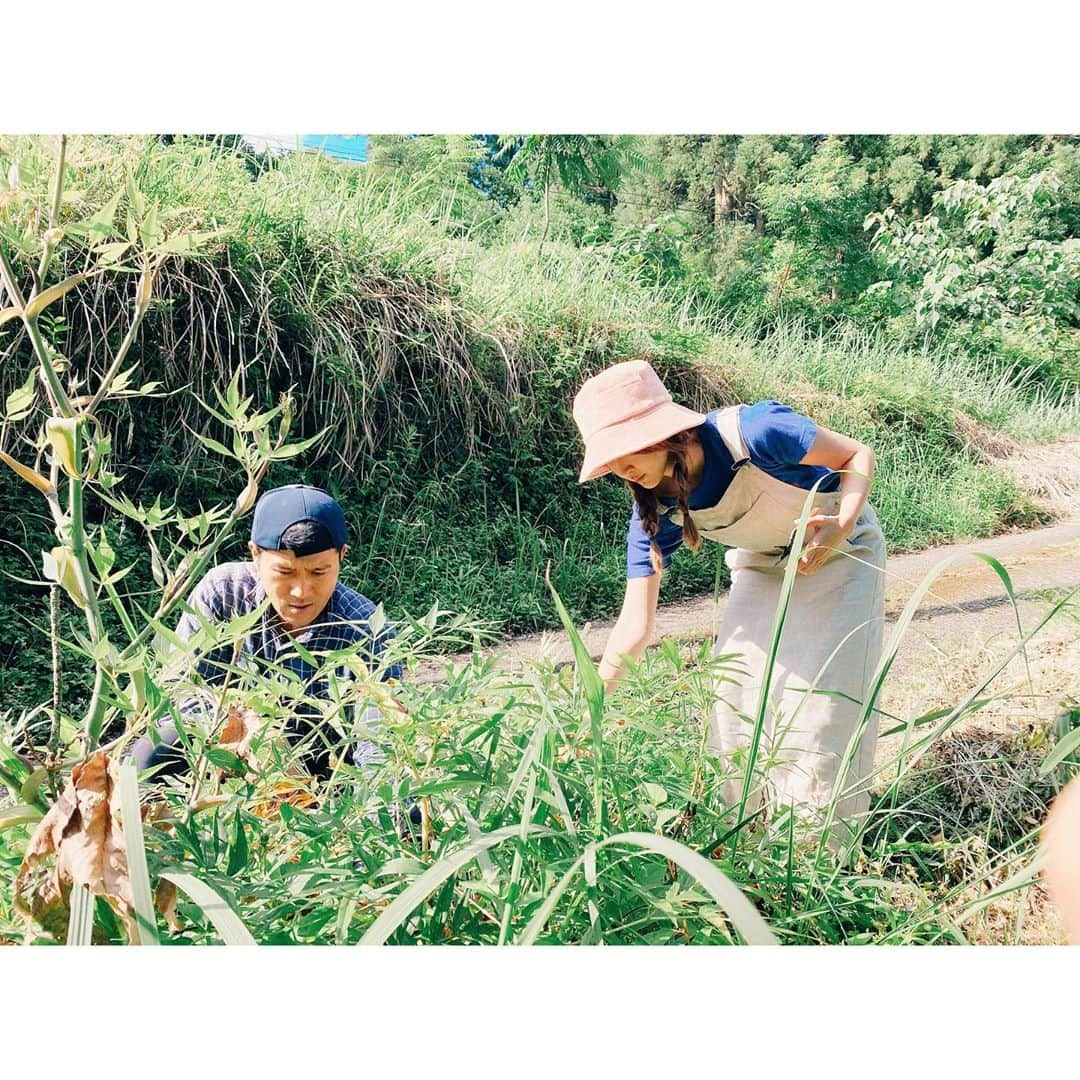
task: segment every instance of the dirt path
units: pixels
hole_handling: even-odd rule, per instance
[[[925,649],[907,648],[898,656],[895,677],[926,662],[924,651],[950,653],[958,641],[969,647],[975,641],[1016,629],[1016,619],[1001,581],[990,566],[970,554],[977,552],[998,558],[1010,573],[1025,621],[1028,625],[1051,597],[1080,584],[1080,519],[1028,532],[1009,534],[966,544],[947,545],[889,559],[887,569],[886,619],[893,623],[916,587],[934,567],[955,555],[969,555],[950,564],[936,579],[915,617],[910,637],[926,642]],[[715,605],[712,596],[662,605],[658,612],[656,637],[701,638],[710,634],[727,598],[723,593]],[[546,657],[560,663],[573,659],[567,634],[553,630],[514,638],[491,649],[501,667]],[[614,621],[590,622],[579,628],[591,656],[600,656]],[[418,683],[440,679],[443,662],[423,665],[413,677]],[[467,656],[462,654],[448,659],[461,663]]]
[[[1023,625],[1032,626],[1049,602],[1080,583],[1080,439],[1044,447],[1019,448],[998,464],[1011,470],[1036,500],[1064,519],[1051,527],[933,548],[890,558],[887,565],[886,619],[892,624],[916,587],[934,567],[953,556],[962,555],[940,573],[919,608],[890,677],[891,686],[900,688],[934,670],[968,667],[983,653],[1016,638],[1016,618],[1000,578],[984,561],[970,556],[976,552],[994,556],[1007,568],[1018,597]],[[711,596],[662,605],[657,614],[656,640],[666,637],[699,639],[712,633],[727,597],[723,593],[716,604]],[[494,654],[499,668],[547,657],[560,664],[573,659],[569,641],[561,629],[515,637],[486,651]],[[591,622],[579,628],[591,656],[600,657],[614,620]],[[424,664],[411,678],[420,683],[440,680],[445,662]],[[1076,627],[1076,620],[1060,616],[1046,632],[1060,635],[1075,648],[1080,642],[1080,634],[1058,629],[1066,623]],[[466,653],[446,659],[462,663]]]

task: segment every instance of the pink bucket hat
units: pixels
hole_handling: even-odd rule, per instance
[[[676,404],[651,366],[643,360],[631,360],[616,364],[587,380],[576,395],[573,406],[573,416],[585,443],[585,456],[578,483],[601,476],[611,471],[608,463],[622,456],[642,450],[679,432],[706,423],[706,416]]]

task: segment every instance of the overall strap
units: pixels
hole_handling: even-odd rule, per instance
[[[743,439],[739,423],[739,416],[744,406],[739,404],[722,409],[718,414],[716,422],[718,431],[733,460],[732,471],[737,471],[749,462],[749,455]]]

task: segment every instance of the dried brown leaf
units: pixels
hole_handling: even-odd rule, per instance
[[[28,845],[14,885],[16,908],[56,934],[73,884],[85,885],[92,893],[105,897],[130,928],[133,905],[126,850],[121,823],[117,764],[101,751],[74,768],[62,795],[40,821]]]
[[[218,739],[219,746],[236,754],[250,765],[254,765],[254,758],[251,748],[252,741],[259,731],[261,726],[258,714],[251,708],[234,704],[229,706],[227,717]]]
[[[174,883],[162,877],[155,890],[155,903],[158,910],[162,915],[171,930],[177,932],[183,930],[183,923],[176,911],[177,899],[177,888]]]

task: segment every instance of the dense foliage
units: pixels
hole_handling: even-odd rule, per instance
[[[0,808],[0,862],[39,940],[158,940],[150,884],[175,941],[177,888],[190,941],[915,941],[964,940],[960,925],[987,905],[966,890],[1027,888],[1034,873],[1031,834],[1008,831],[988,860],[943,894],[897,880],[928,842],[904,814],[904,782],[935,741],[986,703],[986,685],[1072,597],[1062,597],[954,707],[896,718],[905,746],[883,767],[877,807],[857,844],[826,811],[817,823],[744,812],[750,792],[768,783],[769,755],[746,755],[740,805],[723,804],[701,728],[732,658],[685,657],[672,645],[635,672],[610,703],[568,615],[609,610],[618,598],[626,495],[614,485],[576,486],[577,443],[566,406],[584,376],[616,358],[647,355],[682,399],[702,407],[773,395],[875,446],[880,463],[875,498],[894,546],[1034,520],[1034,510],[988,458],[1010,440],[1076,430],[1077,393],[1067,354],[1074,327],[1075,246],[1054,199],[1066,181],[1042,172],[946,185],[917,222],[871,204],[843,140],[744,140],[697,140],[713,157],[714,194],[733,217],[754,206],[750,255],[779,259],[773,307],[749,304],[697,259],[709,244],[691,231],[657,264],[620,218],[636,180],[653,184],[663,168],[627,138],[528,136],[491,142],[461,138],[378,141],[370,170],[305,158],[256,160],[226,141],[78,138],[55,153],[48,140],[4,139],[0,229],[5,410],[1,441],[8,545],[26,567],[5,577],[0,779],[14,805]],[[237,668],[200,722],[180,717],[192,650],[239,639],[256,613],[179,644],[170,628],[191,585],[215,557],[237,551],[259,487],[300,477],[326,484],[347,505],[356,537],[352,579],[382,599],[402,629],[395,646],[410,668],[429,650],[474,642],[481,626],[439,608],[468,609],[508,627],[561,621],[575,644],[576,672],[534,668],[500,677],[482,660],[447,670],[444,684],[397,690],[403,716],[354,650],[328,656],[324,730],[342,745],[363,736],[370,706],[382,708],[383,763],[361,771],[341,760],[326,785],[301,782],[279,736],[304,688]],[[166,715],[177,721],[193,775],[147,799],[113,753]],[[954,346],[993,327],[1065,344],[1046,363]],[[904,611],[862,713],[866,722],[928,578]],[[714,582],[714,563],[698,559],[670,578],[676,592]],[[745,187],[715,185],[727,153],[747,168]],[[885,296],[898,313],[870,332],[857,319]],[[910,336],[902,306],[923,335],[951,328],[939,348]],[[895,288],[870,271],[874,259],[897,270]],[[0,904],[2,932],[14,934],[15,912]],[[876,229],[865,251],[852,222]]]
[[[230,141],[78,138],[71,149],[70,212],[102,205],[132,176],[163,211],[213,235],[201,257],[177,252],[155,278],[155,294],[132,354],[144,379],[168,386],[166,396],[115,403],[102,415],[138,501],[175,500],[187,514],[232,488],[236,463],[209,458],[191,435],[198,404],[240,370],[242,386],[262,402],[295,385],[300,434],[328,433],[309,453],[271,468],[273,483],[306,477],[340,496],[357,537],[346,578],[396,612],[441,604],[487,617],[505,631],[550,625],[554,615],[541,581],[546,564],[575,616],[612,613],[619,600],[627,495],[613,482],[577,487],[577,437],[566,408],[582,377],[617,358],[646,355],[682,397],[705,407],[769,396],[872,443],[881,463],[875,499],[894,548],[957,535],[977,535],[1033,518],[1020,493],[984,456],[1002,437],[1044,438],[1075,424],[1075,386],[1063,388],[1075,319],[1068,305],[1075,264],[1055,253],[1073,234],[1074,141],[1066,139],[859,139],[671,137],[592,148],[582,161],[622,162],[621,184],[562,190],[557,155],[536,185],[537,140],[374,137],[371,164],[363,169],[311,157],[255,158]],[[1030,357],[1016,302],[1002,300],[1012,322],[973,324],[965,279],[952,279],[930,339],[916,329],[917,221],[954,179],[977,186],[1005,170],[1059,177],[1032,189],[1038,206],[1007,209],[1008,252],[977,272],[1007,294],[1025,228],[1046,237],[1041,266],[1054,280],[1053,305],[1038,316],[1059,350]],[[124,274],[58,301],[42,318],[42,332],[81,378],[120,337]],[[45,615],[40,588],[3,578],[4,691],[16,702],[40,700]],[[5,561],[16,578],[34,579],[46,523],[30,492],[5,470],[0,487],[11,514]],[[10,138],[3,143],[3,176],[24,188],[51,150],[48,142]],[[0,330],[5,393],[24,382],[29,345],[14,323]],[[711,560],[678,559],[664,592],[672,597],[712,586]],[[131,586],[149,586],[152,568],[140,530],[124,529],[109,538],[122,557],[136,560]],[[4,195],[4,234],[15,252],[28,247],[33,221]],[[74,237],[57,250],[51,275],[58,280],[84,258]],[[903,259],[910,284],[882,287],[889,258]],[[880,228],[865,228],[867,214],[896,211]],[[225,553],[242,551],[240,532],[226,539]],[[579,142],[551,153],[584,153]],[[1027,294],[1038,293],[1025,263]]]

